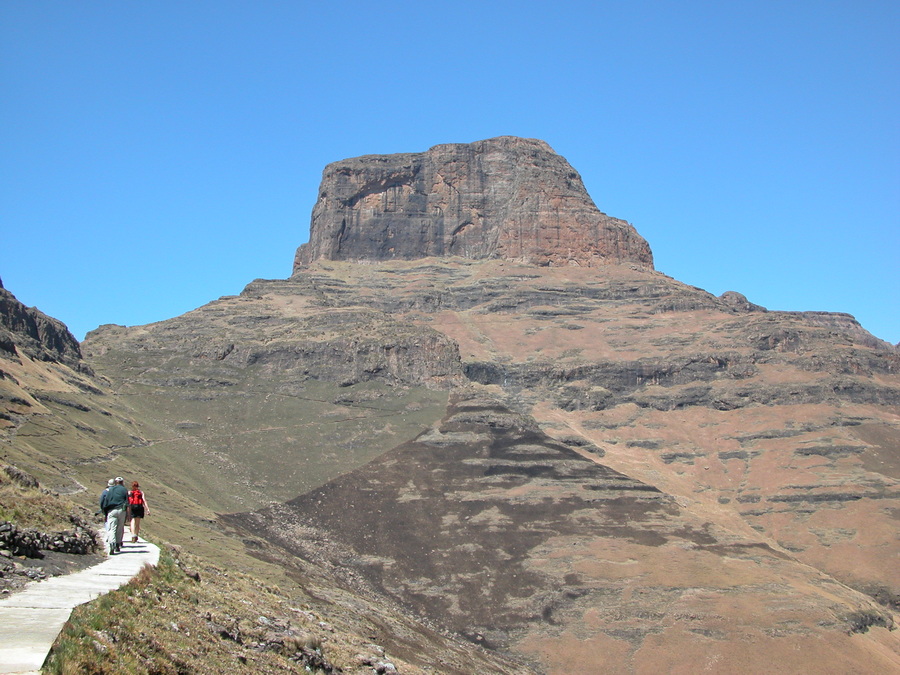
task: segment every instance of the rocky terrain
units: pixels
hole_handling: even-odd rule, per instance
[[[12,293],[5,289],[0,280],[0,354],[7,359],[16,359],[17,349],[32,359],[48,362],[59,362],[80,371],[91,372],[81,358],[80,345],[63,323],[33,308],[28,308],[18,301]]]
[[[362,617],[384,602],[416,625],[432,627],[505,659],[480,672],[761,672],[900,672],[900,637],[893,630],[900,601],[897,524],[900,507],[900,350],[872,336],[846,313],[768,311],[735,291],[716,297],[655,271],[649,248],[631,226],[599,212],[572,168],[543,142],[505,137],[467,145],[437,146],[422,154],[361,157],[328,165],[313,213],[309,243],[299,247],[290,279],[253,281],[243,291],[167,321],[139,327],[102,326],[82,343],[83,361],[44,362],[20,348],[3,363],[8,428],[4,455],[55,489],[92,499],[109,474],[138,475],[160,517],[148,530],[216,561],[237,561],[243,570],[286,584],[304,583],[313,595]],[[396,644],[408,662],[450,673],[415,650],[419,638]]]

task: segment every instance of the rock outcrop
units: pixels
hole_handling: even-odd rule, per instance
[[[281,306],[268,304],[268,299],[252,290],[265,282],[251,284],[251,290],[240,297],[222,298],[183,317],[166,322],[164,332],[105,325],[89,333],[85,342],[87,352],[95,357],[105,357],[109,350],[138,351],[170,364],[156,383],[171,386],[195,379],[198,361],[213,369],[218,362],[225,370],[218,372],[215,381],[221,383],[234,372],[249,369],[279,375],[290,374],[299,379],[327,380],[347,386],[361,382],[377,380],[398,384],[443,388],[464,378],[456,343],[429,327],[395,322],[386,313],[357,307],[343,308],[329,302],[321,304],[313,302],[286,324],[280,314]]]
[[[612,262],[630,262],[652,269],[653,261],[649,246],[630,224],[600,212],[589,196],[578,173],[542,140],[501,137],[468,144],[440,144],[423,153],[365,156],[332,163],[326,167],[310,224],[310,241],[299,248],[295,260],[295,271],[315,260],[390,260],[452,255],[473,259],[498,258],[549,266],[570,265],[592,266]]]
[[[36,308],[28,308],[0,284],[0,355],[9,358],[18,358],[15,353],[17,348],[32,358],[42,361],[60,361],[76,370],[82,370],[87,367],[83,363],[79,343],[62,322],[45,314]]]

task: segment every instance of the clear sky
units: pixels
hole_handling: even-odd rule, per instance
[[[0,278],[21,301],[64,321],[78,338],[104,322],[135,325],[171,318],[223,295],[236,294],[252,279],[288,277],[296,247],[308,239],[309,218],[325,163],[362,154],[423,151],[433,145],[511,135],[544,139],[577,169],[601,211],[629,221],[650,242],[658,270],[717,295],[732,289],[771,309],[849,311],[874,335],[896,344],[900,339],[900,5],[896,0],[570,1],[340,2],[269,0],[155,0],[151,2],[1,0],[0,10]]]

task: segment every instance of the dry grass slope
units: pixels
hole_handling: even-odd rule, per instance
[[[163,674],[192,673],[200,675],[236,672],[269,673],[309,672],[354,675],[397,672],[402,674],[495,672],[513,674],[526,672],[472,647],[431,632],[402,617],[370,617],[368,624],[359,620],[368,611],[359,601],[344,597],[344,608],[316,597],[299,588],[276,587],[252,576],[224,569],[172,546],[164,550],[157,569],[145,568],[132,582],[92,603],[77,608],[55,644],[45,671],[59,675],[129,673]],[[381,631],[429,636],[429,644],[410,645],[418,652],[411,662],[372,640]]]

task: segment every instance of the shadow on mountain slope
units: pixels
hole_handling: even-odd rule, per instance
[[[757,668],[803,665],[795,658],[796,644],[816,645],[848,663],[890,664],[877,654],[888,631],[851,639],[860,616],[869,616],[876,626],[892,627],[892,616],[872,601],[804,565],[761,539],[750,539],[685,512],[672,497],[584,457],[542,433],[534,423],[486,397],[454,397],[444,419],[432,429],[361,467],[285,504],[257,512],[224,516],[226,522],[328,569],[348,584],[389,596],[418,615],[492,649],[531,656],[539,670],[550,672],[636,672],[645,667],[701,667],[711,650],[717,652],[720,668],[738,670],[749,657]],[[586,651],[571,650],[573,639]]]

